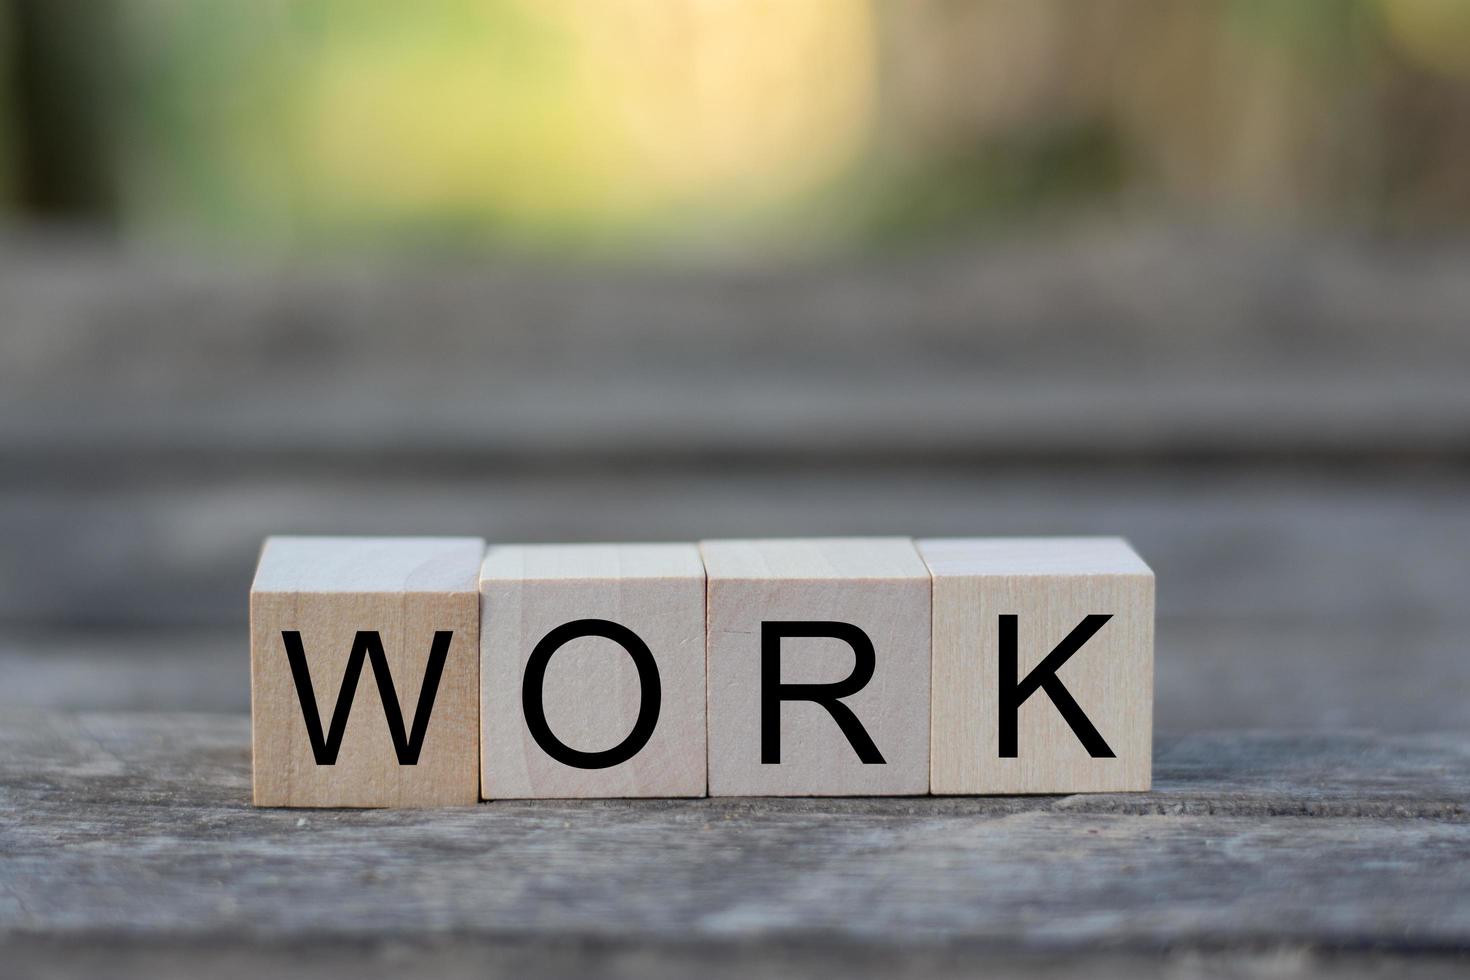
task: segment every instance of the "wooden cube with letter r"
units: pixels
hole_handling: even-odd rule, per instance
[[[260,806],[369,807],[471,804],[478,800],[478,576],[485,543],[479,538],[341,538],[273,537],[262,550],[250,599],[254,802]]]
[[[930,785],[935,794],[989,794],[1141,791],[1150,789],[1153,697],[1154,575],[1128,544],[1119,538],[922,539],[917,546],[933,577],[933,696]]]
[[[708,714],[709,791],[712,796],[906,795],[926,793],[929,780],[930,638],[930,577],[911,540],[904,538],[835,538],[829,539],[706,541],[701,546],[708,579]]]

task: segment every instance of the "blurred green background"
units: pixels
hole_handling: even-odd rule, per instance
[[[1470,220],[1470,4],[1461,0],[1026,0],[761,0],[432,0],[410,4],[371,0],[0,0],[0,222],[76,221],[135,237],[265,248],[519,249],[635,255],[785,249],[795,252],[885,248],[950,234],[1124,212],[1392,234],[1464,229]]]

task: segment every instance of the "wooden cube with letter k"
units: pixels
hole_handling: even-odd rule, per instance
[[[1144,791],[1150,789],[1153,693],[1154,574],[1125,541],[1115,538],[973,539],[919,540],[917,546],[933,577],[933,695],[930,790],[936,794],[999,794]]]
[[[479,538],[274,538],[266,540],[250,599],[254,802],[262,806],[358,807],[472,804],[478,800],[479,569],[485,544]]]

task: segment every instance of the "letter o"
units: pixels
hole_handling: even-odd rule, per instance
[[[522,703],[525,722],[532,737],[547,755],[567,766],[588,770],[608,768],[623,763],[641,751],[653,734],[659,717],[661,702],[661,684],[656,663],[646,643],[632,630],[611,621],[596,619],[583,619],[566,623],[553,629],[537,643],[527,662],[523,679]],[[641,696],[639,713],[629,734],[617,745],[604,751],[584,752],[567,746],[551,730],[546,718],[542,696],[546,670],[553,655],[568,642],[586,636],[598,636],[611,640],[623,647],[630,656],[638,672]]]

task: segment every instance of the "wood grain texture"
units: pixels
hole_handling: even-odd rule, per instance
[[[981,528],[994,535],[1119,534],[1133,542],[1167,586],[1159,595],[1160,616],[1248,624],[1317,622],[1333,633],[1350,623],[1364,630],[1423,629],[1470,621],[1461,585],[1470,575],[1470,470],[1366,465],[1342,471],[1214,466],[1012,468],[979,464],[947,468],[884,463],[788,469],[722,463],[578,465],[552,470],[498,463],[491,469],[407,462],[389,472],[335,467],[319,453],[314,462],[128,475],[80,471],[58,483],[30,482],[26,467],[0,467],[0,622],[16,628],[77,628],[120,631],[224,625],[245,629],[244,604],[262,537],[271,533],[475,533],[497,541],[659,541],[741,537],[909,534],[916,537],[960,536]]]
[[[948,244],[916,254],[810,262],[695,263],[676,270],[475,260],[282,262],[109,247],[105,239],[0,233],[0,453],[21,473],[46,465],[175,467],[184,472],[284,455],[294,463],[435,457],[485,460],[488,471],[533,459],[742,456],[795,461],[889,457],[911,464],[934,459],[1192,459],[1260,453],[1280,464],[1313,455],[1442,454],[1463,462],[1470,439],[1467,242],[1224,234],[1196,226],[1090,225],[1086,228]]]
[[[479,533],[500,541],[633,541],[780,535],[1126,534],[1168,583],[1161,613],[1409,624],[1465,614],[1460,583],[1470,577],[1470,497],[1464,478],[1470,445],[1470,278],[1464,275],[1470,243],[1230,235],[1197,227],[1107,226],[1036,238],[956,242],[920,254],[747,268],[619,269],[474,262],[273,262],[128,249],[82,235],[0,231],[0,623],[28,628],[238,625],[260,539],[268,533]]]
[[[478,799],[478,574],[485,543],[477,538],[276,538],[265,541],[251,595],[251,681],[255,803],[260,806],[331,807],[426,806],[475,803]],[[400,764],[386,718],[372,661],[363,662],[339,752],[333,765],[317,764],[287,653],[284,631],[299,632],[323,733],[329,729],[357,632],[377,630],[407,731],[412,729],[436,632],[452,633],[417,764]]]
[[[756,977],[892,980],[897,977],[931,980],[973,980],[978,977],[1022,977],[1034,980],[1179,980],[1183,978],[1268,977],[1272,980],[1393,980],[1410,977],[1426,980],[1464,980],[1465,958],[1447,950],[1415,953],[1322,951],[1313,949],[1174,949],[1151,953],[1090,950],[1041,954],[1009,951],[992,952],[962,943],[921,947],[864,945],[838,946],[780,939],[757,943],[737,939],[656,945],[620,939],[568,942],[519,938],[397,938],[390,940],[325,941],[283,946],[221,935],[206,941],[152,942],[96,936],[84,944],[30,936],[5,943],[7,969],[16,980],[101,976],[116,980],[193,980],[206,975],[219,980],[252,980],[259,976],[400,980],[408,974],[454,980],[596,977],[608,980],[746,980]]]
[[[1114,792],[1148,790],[1152,771],[1154,574],[1125,541],[1115,538],[922,539],[916,544],[933,577],[933,650],[932,791],[937,794]],[[1004,617],[1015,617],[1016,681],[1022,683],[1060,643],[1090,615],[1110,616],[1054,674],[1085,717],[1114,757],[1096,758],[1044,688],[1033,692],[1017,708],[1015,756],[1002,758],[1000,686],[1004,676],[999,667]]]
[[[904,537],[706,541],[700,545],[708,576],[709,788],[711,795],[815,796],[924,793],[928,790],[930,580],[912,542]],[[762,763],[762,623],[831,622],[855,625],[873,644],[875,665],[867,685],[840,701],[852,711],[882,757],[882,764],[866,764],[825,706],[797,699],[780,704],[780,763]],[[846,641],[828,637],[787,638],[780,640],[780,681],[784,684],[834,684],[854,673],[858,655]]]
[[[622,545],[495,546],[488,549],[481,577],[481,785],[484,798],[673,797],[703,796],[706,788],[705,659],[705,573],[694,544]],[[522,693],[527,663],[535,646],[557,626],[583,619],[605,620],[632,631],[647,647],[659,674],[660,704],[656,726],[644,747],[624,763],[596,769],[577,768],[552,758],[536,743],[526,725]],[[610,638],[590,636],[572,640],[559,648],[546,667],[541,696],[549,731],[564,744],[581,752],[605,752],[631,736],[643,704],[638,672],[628,651]]]
[[[560,950],[641,951],[658,962],[692,963],[681,950],[753,964],[797,948],[829,967],[873,957],[905,976],[945,950],[963,950],[974,963],[1007,956],[1054,956],[1079,965],[1101,950],[1150,962],[1165,950],[1210,955],[1293,951],[1272,975],[1294,976],[1295,955],[1362,961],[1366,951],[1421,959],[1465,953],[1470,941],[1470,740],[1463,734],[1399,737],[1364,734],[1220,733],[1160,738],[1151,793],[1071,796],[499,802],[461,809],[290,812],[250,806],[249,720],[243,715],[57,713],[15,709],[0,714],[0,944],[46,940],[80,950],[102,943],[196,963],[210,947],[289,951],[308,975],[325,974],[336,946],[379,950],[412,974],[418,943],[466,955],[492,946],[523,951],[522,976],[555,970]]]

